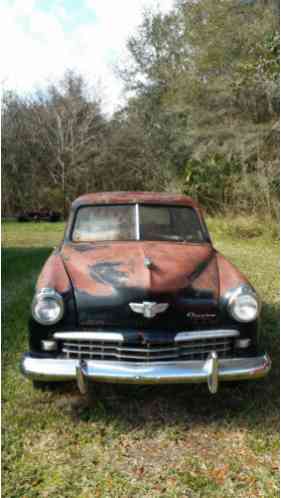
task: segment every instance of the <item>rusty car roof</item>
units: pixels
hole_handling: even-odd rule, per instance
[[[95,204],[123,204],[121,203],[130,204],[138,203],[165,204],[172,204],[190,206],[197,208],[199,207],[196,201],[195,201],[190,197],[174,193],[144,192],[133,192],[121,191],[119,192],[109,192],[91,193],[83,195],[74,200],[72,204],[72,209],[76,209],[81,206]]]

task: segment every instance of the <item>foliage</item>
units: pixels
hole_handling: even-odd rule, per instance
[[[276,2],[242,2],[235,0],[201,0],[197,1],[179,0],[171,14],[165,16],[148,11],[138,32],[129,40],[128,46],[131,56],[131,63],[122,74],[129,89],[137,91],[138,98],[133,104],[137,110],[138,101],[145,100],[150,108],[150,120],[164,139],[163,155],[168,161],[169,171],[182,182],[182,190],[199,196],[204,206],[210,210],[240,209],[253,211],[274,216],[278,210],[278,177],[279,141],[277,133],[278,113],[279,35]],[[236,188],[235,195],[231,195],[231,184],[236,186],[238,182],[242,189]],[[252,187],[255,178],[255,197]],[[145,133],[149,132],[145,122]],[[207,179],[209,173],[213,175]]]
[[[28,98],[20,97],[10,93],[4,95],[3,106],[3,149],[4,163],[3,172],[6,197],[4,201],[7,212],[15,212],[33,207],[58,208],[63,212],[65,203],[80,189],[84,190],[85,181],[90,175],[90,162],[94,162],[96,152],[103,125],[103,119],[98,100],[88,101],[86,97],[86,86],[81,77],[76,75],[72,72],[67,72],[64,79],[56,85],[52,84],[45,93],[40,92]]]
[[[3,155],[4,214],[16,214],[21,211],[40,208],[57,209],[65,214],[70,202],[79,195],[88,191],[139,189],[151,188],[152,183],[161,185],[158,165],[154,160],[154,153],[138,123],[128,123],[125,117],[116,115],[109,123],[102,114],[99,100],[88,97],[86,84],[80,76],[72,72],[68,72],[63,80],[57,84],[52,84],[45,93],[39,92],[28,99],[11,93],[4,94],[3,107],[3,141],[2,145]]]
[[[229,162],[225,157],[217,155],[207,156],[203,160],[191,159],[186,162],[185,175],[184,191],[202,203],[209,212],[218,212],[222,210],[224,206],[234,204],[233,199],[233,181],[239,181],[241,173],[241,165],[239,161],[234,158]]]
[[[210,212],[250,212],[265,216],[277,217],[279,180],[279,134],[278,123],[279,101],[279,11],[276,0],[178,0],[169,14],[164,15],[155,10],[145,12],[141,24],[128,41],[128,58],[118,70],[128,92],[128,103],[110,118],[103,115],[102,103],[97,94],[91,94],[86,83],[81,76],[69,70],[62,81],[51,84],[45,92],[39,91],[28,98],[7,91],[3,98],[2,118],[3,190],[5,214],[14,214],[22,210],[43,207],[52,207],[64,211],[73,198],[86,191],[109,190],[175,190],[195,195]]]

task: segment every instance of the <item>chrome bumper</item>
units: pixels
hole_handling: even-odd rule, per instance
[[[261,356],[244,358],[218,359],[217,354],[213,351],[205,361],[185,361],[163,362],[144,363],[85,360],[40,358],[25,354],[21,363],[21,369],[24,375],[34,380],[49,381],[66,381],[76,379],[81,392],[86,393],[88,381],[113,383],[142,384],[197,383],[207,382],[210,392],[216,393],[219,381],[228,381],[250,379],[257,379],[265,376],[270,370],[271,362],[267,353]]]

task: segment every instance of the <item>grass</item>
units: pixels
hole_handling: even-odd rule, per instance
[[[64,229],[64,223],[62,222],[55,223],[39,222],[34,222],[22,223],[11,221],[3,222],[2,229],[2,240],[5,247],[19,247],[23,248],[26,247],[33,248],[42,247],[42,243],[46,247],[54,247],[62,240]]]
[[[63,224],[31,224],[4,223],[3,275],[4,279],[3,388],[3,498],[115,498],[119,497],[158,498],[209,498],[252,497],[273,498],[279,496],[278,474],[279,454],[279,347],[278,244],[271,239],[266,240],[264,234],[245,239],[228,231],[224,234],[220,231],[221,223],[216,220],[209,220],[215,246],[247,274],[262,296],[264,303],[262,314],[262,343],[273,359],[273,367],[269,376],[261,381],[245,383],[238,387],[221,386],[216,396],[209,395],[205,385],[173,387],[101,387],[91,399],[82,399],[74,384],[66,385],[56,392],[50,393],[34,392],[30,382],[22,377],[19,371],[20,354],[27,348],[27,319],[35,281],[43,262],[62,236]]]

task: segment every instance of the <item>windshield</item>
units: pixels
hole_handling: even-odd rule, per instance
[[[196,212],[191,207],[180,206],[136,205],[104,205],[102,206],[91,206],[81,207],[78,211],[74,223],[72,234],[72,241],[77,242],[112,241],[136,240],[157,241],[165,240],[174,241],[201,242],[205,240],[204,234]]]

